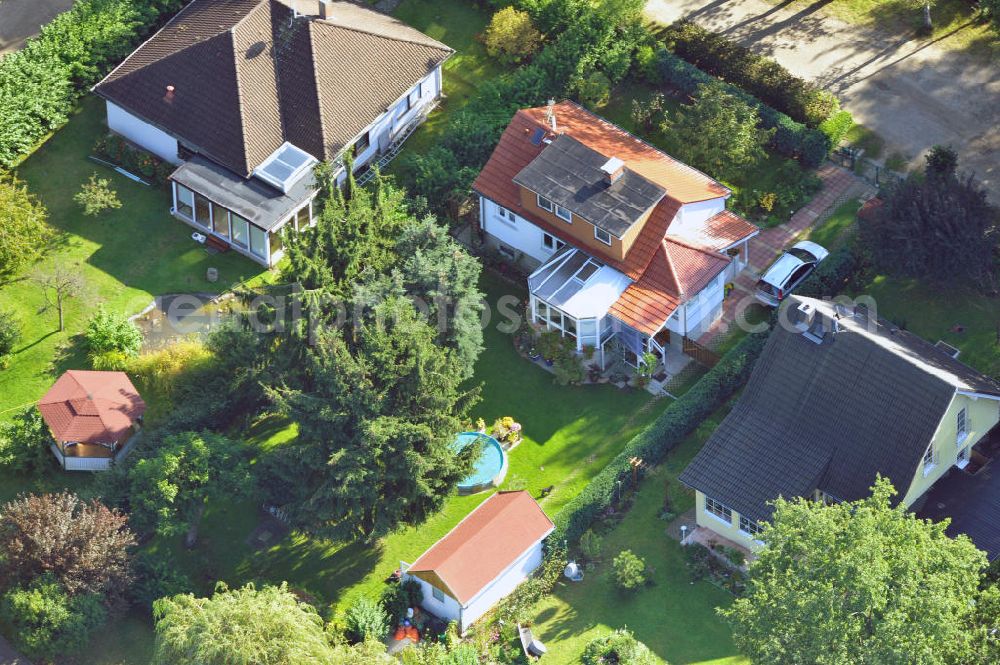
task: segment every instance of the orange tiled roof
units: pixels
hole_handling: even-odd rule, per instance
[[[406,572],[426,580],[465,605],[492,582],[533,545],[548,535],[555,527],[528,491],[497,492],[484,502],[447,534],[419,557]]]
[[[132,425],[145,411],[145,403],[124,372],[69,370],[60,377],[38,404],[38,408],[55,438],[63,442],[94,443],[114,443],[120,441]]]
[[[654,335],[688,295],[699,292],[728,265],[729,259],[723,255],[668,236],[660,245],[640,279],[629,286],[611,308],[610,313],[618,319],[641,333]]]
[[[547,107],[524,109],[517,112],[502,135],[497,147],[473,184],[473,189],[543,229],[622,272],[634,281],[612,308],[612,314],[637,330],[653,334],[685,298],[685,294],[696,293],[724,268],[729,260],[716,252],[758,232],[757,227],[729,211],[718,213],[702,225],[696,238],[684,238],[668,235],[669,227],[683,204],[720,198],[731,193],[723,185],[570,101],[555,104],[556,133],[565,133],[602,154],[621,158],[629,168],[666,189],[667,194],[654,209],[622,261],[577,242],[574,238],[522,206],[519,187],[513,181],[514,176],[543,151],[547,144],[531,140],[540,129],[549,139],[554,135],[546,121]]]

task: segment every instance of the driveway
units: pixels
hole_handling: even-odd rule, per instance
[[[0,0],[0,54],[19,49],[28,38],[38,34],[41,26],[49,22],[57,15],[69,9],[73,4],[74,0]]]
[[[956,51],[938,48],[935,39],[892,39],[876,29],[849,25],[825,15],[821,10],[829,0],[790,2],[775,5],[759,0],[649,0],[645,11],[653,21],[668,24],[684,16],[778,60],[785,68],[834,92],[858,122],[877,132],[887,141],[883,157],[898,151],[914,165],[920,164],[922,154],[934,144],[951,145],[959,151],[962,169],[972,170],[987,184],[1000,184],[1000,78],[995,67]]]

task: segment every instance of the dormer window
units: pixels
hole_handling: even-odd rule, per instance
[[[253,175],[279,189],[284,193],[288,193],[291,188],[307,170],[316,164],[317,160],[309,154],[288,142],[287,141],[255,169]]]
[[[604,230],[594,226],[594,235],[597,240],[609,246],[612,244],[611,235],[610,233]]]
[[[540,195],[536,195],[537,199],[537,203],[538,207],[549,212],[553,212],[555,207],[552,201]]]
[[[569,210],[558,205],[555,205],[555,212],[556,216],[563,220],[567,222],[572,223],[572,214]]]

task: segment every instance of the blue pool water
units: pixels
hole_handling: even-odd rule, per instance
[[[457,487],[461,489],[470,489],[488,485],[500,474],[503,467],[505,454],[500,445],[495,439],[487,435],[474,432],[465,432],[456,436],[454,444],[456,451],[461,450],[470,445],[478,439],[483,440],[482,454],[475,466],[473,473],[462,480]]]

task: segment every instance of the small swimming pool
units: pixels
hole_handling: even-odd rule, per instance
[[[503,480],[507,471],[507,454],[493,437],[476,432],[465,432],[457,435],[453,445],[457,452],[479,440],[483,441],[482,453],[471,474],[458,483],[458,489],[461,494],[470,494],[482,491],[499,485]]]

